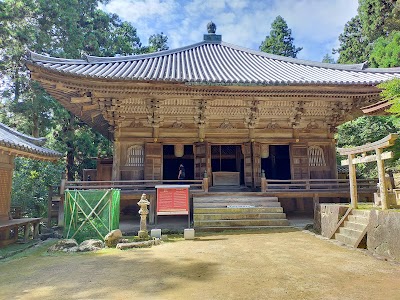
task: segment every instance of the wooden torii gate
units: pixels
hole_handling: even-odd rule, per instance
[[[349,159],[340,161],[342,166],[349,165],[350,194],[351,198],[351,204],[352,208],[357,208],[358,206],[357,184],[356,179],[356,172],[355,165],[359,163],[364,163],[376,161],[378,169],[379,184],[381,201],[383,210],[388,209],[388,192],[385,179],[385,172],[383,160],[393,158],[393,152],[382,152],[384,148],[391,147],[399,136],[396,134],[390,134],[382,139],[375,142],[352,148],[337,148],[338,153],[343,156],[347,155]],[[366,155],[366,152],[375,151],[375,154],[370,155]],[[356,157],[357,154],[361,154],[361,157]]]

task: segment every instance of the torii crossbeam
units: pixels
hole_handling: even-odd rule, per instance
[[[385,180],[385,172],[383,160],[393,158],[393,152],[382,152],[384,148],[392,146],[399,135],[395,134],[390,134],[382,139],[375,142],[356,147],[348,148],[338,148],[337,150],[341,156],[347,155],[349,159],[340,161],[342,166],[347,165],[349,166],[349,174],[350,188],[351,204],[352,208],[357,208],[358,204],[358,201],[355,164],[364,163],[375,161],[377,161],[380,193],[383,211],[388,208],[388,192]],[[366,155],[366,152],[375,151],[376,154]],[[355,156],[361,154],[360,158]]]

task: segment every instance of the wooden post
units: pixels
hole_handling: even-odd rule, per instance
[[[37,239],[39,235],[39,232],[40,222],[34,222],[33,225],[33,239]]]
[[[28,223],[23,226],[24,228],[24,236],[23,241],[24,243],[28,242],[29,238],[30,229],[31,223]]]
[[[388,200],[388,192],[387,190],[385,176],[384,163],[381,157],[382,153],[382,149],[378,148],[376,150],[376,156],[378,173],[380,192],[380,197],[382,205],[382,210],[384,210],[388,209],[387,198]]]
[[[48,199],[47,216],[47,221],[46,223],[48,228],[51,228],[51,223],[52,205],[53,191],[53,187],[50,185],[48,188]]]
[[[115,142],[114,140],[113,154],[113,158],[112,177],[112,181],[116,181],[120,180],[120,169],[121,151],[120,142],[116,140]]]
[[[354,154],[349,154],[348,156],[349,170],[350,194],[351,200],[351,206],[353,209],[357,209],[358,205],[357,183],[356,178],[356,167],[353,163],[352,161],[355,156]]]
[[[209,184],[208,177],[204,177],[206,178],[203,178],[203,186],[204,192],[208,192],[209,190]]]

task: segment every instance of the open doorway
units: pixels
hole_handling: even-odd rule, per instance
[[[277,179],[286,180],[291,179],[290,162],[289,145],[269,145],[269,154],[268,158],[261,158],[261,167],[265,172],[267,179]]]
[[[211,145],[211,167],[213,173],[218,172],[228,172],[237,173],[237,176],[239,176],[239,180],[238,184],[244,184],[243,165],[243,156],[241,150],[241,145]],[[227,177],[227,174],[223,175]]]
[[[175,152],[174,145],[163,145],[163,180],[177,180],[178,178],[179,168],[180,164],[183,164],[185,168],[185,180],[194,180],[194,164],[193,145],[184,145],[184,152],[182,157],[176,157]]]

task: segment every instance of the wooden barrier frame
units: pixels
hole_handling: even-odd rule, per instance
[[[349,165],[350,194],[351,198],[351,204],[352,208],[358,208],[358,203],[357,186],[355,165],[359,163],[365,163],[375,161],[377,162],[380,194],[382,205],[382,209],[385,210],[388,208],[388,192],[385,180],[385,172],[383,160],[393,158],[393,152],[387,152],[383,153],[382,149],[392,146],[398,137],[398,134],[390,134],[382,139],[375,142],[356,147],[348,148],[337,148],[338,153],[343,156],[347,155],[349,159],[340,161],[342,166]],[[369,155],[367,157],[366,152],[375,151],[375,154]],[[361,154],[361,157],[356,157],[357,154]]]

